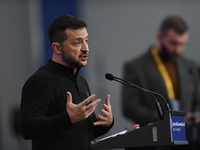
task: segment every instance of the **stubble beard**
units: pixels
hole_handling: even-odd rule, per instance
[[[78,60],[79,61],[75,60],[75,58],[70,55],[68,55],[63,49],[61,52],[62,61],[66,63],[64,64],[66,64],[70,67],[75,68],[85,67],[86,65],[87,64],[83,64]],[[82,55],[79,55],[79,59],[81,56]]]
[[[169,49],[163,44],[161,46],[161,50],[160,55],[161,57],[164,61],[173,60],[179,55],[175,54],[171,54]]]

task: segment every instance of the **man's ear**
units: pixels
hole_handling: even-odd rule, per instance
[[[163,36],[164,35],[160,32],[158,32],[157,35],[157,41],[159,41],[160,42]]]
[[[55,53],[59,55],[61,52],[61,48],[59,43],[55,42],[51,44],[51,46],[54,52]]]

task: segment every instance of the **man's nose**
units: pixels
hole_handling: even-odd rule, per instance
[[[87,52],[89,52],[89,48],[88,43],[84,43],[82,46],[81,50]]]

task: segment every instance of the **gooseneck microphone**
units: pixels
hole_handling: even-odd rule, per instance
[[[117,77],[116,77],[109,73],[106,73],[105,76],[105,78],[112,81],[113,80],[128,86],[136,88],[145,92],[152,96],[155,101],[156,107],[156,108],[158,112],[159,117],[161,120],[164,119],[163,113],[160,106],[160,103],[159,103],[154,95],[158,96],[163,100],[165,104],[166,110],[171,111],[170,107],[166,100],[165,100],[163,96],[155,92],[142,88],[132,83]]]
[[[159,97],[163,100],[165,104],[165,108],[167,111],[171,111],[171,109],[168,103],[165,98],[161,95],[155,92],[142,88],[132,83],[117,77],[116,77],[109,73],[106,73],[105,75],[106,79],[110,80],[114,80],[123,84],[125,84],[129,86],[131,86],[146,92],[149,92]]]

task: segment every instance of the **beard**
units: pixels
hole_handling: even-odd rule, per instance
[[[163,61],[167,61],[174,60],[177,56],[177,54],[173,53],[171,53],[169,49],[163,44],[161,44],[160,54],[160,58],[161,57]]]
[[[83,64],[77,60],[72,56],[67,53],[62,49],[61,53],[62,61],[63,61],[68,65],[70,66],[68,67],[77,68],[83,67],[87,66]],[[81,56],[82,55],[79,55],[79,59]]]

